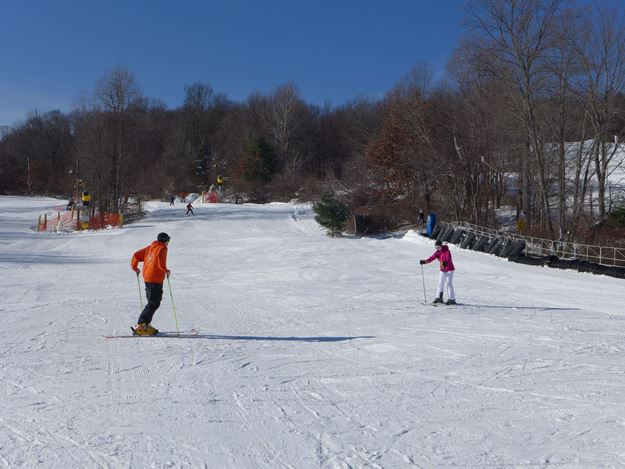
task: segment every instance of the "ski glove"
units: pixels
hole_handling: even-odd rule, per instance
[[[140,273],[140,269],[136,269],[135,272],[138,277]]]
[[[447,267],[447,263],[448,265],[447,261],[443,261],[442,264],[443,267]]]
[[[425,260],[421,260],[419,261],[420,265],[422,265],[426,264],[426,261]]]

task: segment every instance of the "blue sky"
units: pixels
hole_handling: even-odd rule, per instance
[[[29,111],[71,110],[81,93],[92,91],[97,81],[116,66],[121,65],[134,73],[146,96],[161,99],[170,109],[183,103],[184,85],[203,81],[234,100],[241,101],[254,91],[269,92],[277,86],[292,80],[309,103],[339,105],[358,96],[380,97],[418,62],[427,62],[441,76],[462,32],[462,0],[230,0],[216,1],[108,0],[102,3],[91,0],[3,0],[0,14],[0,125],[12,125],[25,118]]]

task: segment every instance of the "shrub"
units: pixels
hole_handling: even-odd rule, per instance
[[[621,206],[614,209],[609,215],[609,221],[617,225],[624,226],[625,226],[625,206]]]
[[[372,235],[384,232],[393,231],[406,226],[416,226],[418,222],[418,210],[419,204],[415,204],[405,200],[396,201],[358,206],[354,211],[358,218],[359,226],[354,228],[356,233],[367,235]]]
[[[313,205],[313,210],[315,214],[315,221],[328,230],[328,234],[331,236],[335,236],[340,235],[343,228],[350,214],[349,206],[329,193],[325,193],[321,199]]]

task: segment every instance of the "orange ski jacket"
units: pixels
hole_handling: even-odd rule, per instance
[[[136,271],[140,262],[143,262],[143,277],[145,282],[152,283],[163,283],[168,269],[166,265],[167,257],[167,247],[164,243],[157,241],[153,241],[150,245],[145,248],[141,249],[134,253],[131,262],[132,271]]]

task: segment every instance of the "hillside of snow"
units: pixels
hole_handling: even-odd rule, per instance
[[[416,236],[330,239],[315,222],[309,206],[286,204],[198,205],[193,216],[185,216],[184,205],[152,202],[146,219],[121,229],[65,234],[32,232],[38,214],[64,202],[45,198],[0,197],[0,318],[0,467],[160,468],[535,467],[625,467],[625,281],[618,279],[510,263],[495,257],[450,246],[456,267],[455,286],[460,307],[423,305],[434,297],[438,266],[417,264],[434,251],[433,242]],[[171,292],[182,332],[200,331],[180,337],[106,339],[107,335],[127,336],[139,313],[140,290],[129,264],[133,252],[150,243],[161,230],[170,234]],[[175,331],[171,295],[166,283],[163,301],[152,323],[163,331]]]

